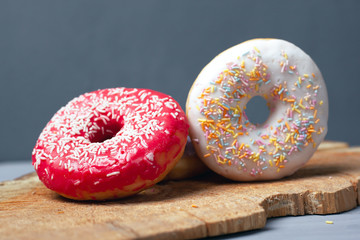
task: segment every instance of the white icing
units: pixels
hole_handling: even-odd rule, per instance
[[[326,87],[320,71],[311,58],[298,47],[284,40],[272,39],[255,39],[235,46],[225,51],[212,60],[200,73],[189,93],[186,108],[190,126],[190,137],[199,141],[193,143],[198,155],[209,168],[226,177],[235,180],[246,181],[278,179],[292,174],[307,162],[327,133],[328,107],[328,100]],[[249,100],[256,95],[264,97],[268,102],[271,112],[269,117],[262,125],[258,126],[248,123],[244,113],[244,108]],[[244,135],[235,135],[240,132]],[[241,114],[240,120],[237,116]]]

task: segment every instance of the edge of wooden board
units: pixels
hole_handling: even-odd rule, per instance
[[[29,174],[12,181],[0,182],[0,216],[4,209],[14,208],[16,204],[20,205],[13,216],[5,215],[14,219],[17,215],[24,217],[18,227],[22,227],[23,231],[11,225],[7,230],[1,227],[3,223],[0,217],[0,233],[18,232],[13,239],[28,239],[30,235],[37,239],[77,239],[80,235],[92,239],[96,239],[94,235],[99,234],[105,239],[122,238],[135,239],[177,239],[200,238],[240,232],[262,228],[266,225],[267,218],[291,215],[320,214],[327,214],[338,213],[350,210],[360,204],[360,147],[333,147],[328,150],[318,151],[306,166],[292,176],[278,181],[246,183],[235,183],[211,173],[188,180],[163,182],[135,196],[117,201],[80,203],[64,199],[44,187],[35,173]],[[47,231],[40,231],[32,229],[34,217],[38,211],[46,211],[45,215],[40,218],[43,224],[61,224],[61,217],[79,217],[83,208],[92,208],[83,217],[83,223],[68,222],[71,232],[57,231],[43,227]],[[132,217],[129,210],[142,215],[141,219]],[[46,209],[53,204],[57,205],[58,209]],[[36,201],[43,209],[34,209]],[[340,166],[334,159],[342,161]],[[156,230],[160,226],[162,230]]]

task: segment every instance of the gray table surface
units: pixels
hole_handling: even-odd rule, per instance
[[[323,240],[360,240],[360,206],[350,211],[338,214],[324,215],[317,215],[295,216],[281,217],[268,219],[266,225],[263,229],[250,231],[211,238],[209,239],[232,239],[253,240],[265,239],[270,240],[274,239],[279,240],[284,239],[289,239],[293,240],[302,239],[313,240],[311,239]],[[22,161],[18,162],[6,162],[0,164],[0,182],[14,179],[21,176],[34,171],[30,161]],[[327,224],[326,221],[332,221],[334,224]]]

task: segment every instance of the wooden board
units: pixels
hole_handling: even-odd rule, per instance
[[[337,213],[349,210],[360,204],[360,147],[354,148],[338,148],[333,151],[318,151],[312,158],[307,165],[298,171],[295,175],[278,181],[250,183],[238,183],[230,181],[211,173],[189,180],[164,182],[135,196],[120,200],[107,202],[79,202],[71,201],[61,197],[47,189],[39,182],[35,174],[27,175],[19,179],[0,183],[0,233],[1,239],[106,239],[178,239],[207,237],[262,228],[266,225],[267,218],[276,216]]]

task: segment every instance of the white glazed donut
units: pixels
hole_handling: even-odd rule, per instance
[[[235,46],[225,51],[213,59],[201,72],[194,83],[188,95],[186,110],[190,125],[190,136],[198,155],[209,168],[221,175],[233,180],[244,181],[267,180],[278,179],[292,174],[307,162],[327,133],[328,107],[328,100],[326,87],[320,71],[311,58],[298,47],[284,40],[272,39],[254,39]],[[253,96],[260,96],[265,99],[270,110],[269,118],[262,124],[256,125],[250,123],[245,113],[246,105]]]

